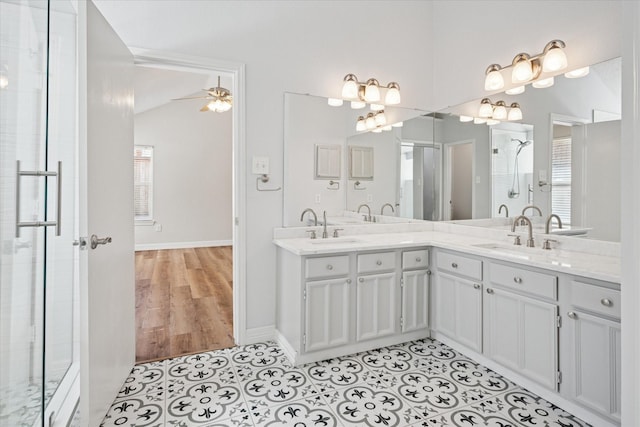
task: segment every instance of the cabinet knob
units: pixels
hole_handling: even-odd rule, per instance
[[[347,279],[346,282],[347,284],[351,284],[352,280],[351,282],[351,279]]]
[[[382,266],[382,261],[381,260],[377,260],[376,263],[376,265],[380,266],[381,264]]]
[[[364,282],[364,278],[359,278],[359,280],[358,278],[359,282]]]
[[[430,276],[432,274],[431,270],[427,270],[426,273],[426,274]]]
[[[518,276],[514,277],[514,279],[513,279],[515,283],[520,284],[521,284],[523,280],[522,279],[521,277],[516,277]]]
[[[415,261],[419,263],[420,261],[421,263],[421,258],[420,257],[416,257]]]
[[[613,303],[610,299],[604,298],[600,301],[603,306],[610,307],[614,304]]]
[[[490,288],[486,289],[486,292],[489,294],[493,294],[494,292],[494,290]]]
[[[454,263],[451,264],[452,268],[458,268],[458,264],[454,262]]]
[[[328,264],[326,268],[329,270],[333,270],[333,266],[330,264]]]
[[[576,319],[577,318],[577,314],[574,312],[573,311],[569,311],[567,314],[568,317],[572,319]]]
[[[473,285],[474,289],[480,289],[481,285],[476,283],[476,284]]]

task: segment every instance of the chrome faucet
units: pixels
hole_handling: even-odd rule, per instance
[[[371,222],[372,218],[371,217],[371,210],[368,204],[362,204],[358,207],[357,212],[360,213],[360,209],[363,207],[366,207],[368,211],[368,215],[365,217],[365,221],[367,221]]]
[[[305,213],[309,212],[309,213],[313,215],[314,222],[314,226],[316,226],[318,225],[317,216],[315,212],[310,208],[306,208],[302,213],[300,219],[301,222],[303,222]]]
[[[512,227],[511,231],[514,232],[518,221],[523,221],[527,226],[528,224],[528,238],[526,246],[529,247],[534,247],[533,230],[532,224],[530,219],[523,215],[519,215],[521,216],[516,217],[512,225]]]
[[[506,204],[501,204],[499,207],[498,213],[499,215],[504,207],[505,211],[505,217],[509,218],[509,214],[508,207],[507,208]]]
[[[551,229],[551,225],[553,218],[557,218],[558,226],[561,230],[563,227],[561,219],[558,215],[552,213],[548,216],[545,227],[545,234],[549,234]]]
[[[393,214],[394,212],[395,214],[395,210],[393,206],[389,203],[384,203],[386,204],[382,205],[380,214],[383,215],[384,215],[384,209],[387,205],[388,206],[391,208]]]
[[[322,237],[323,239],[328,238],[327,226],[326,211],[323,211],[323,230]]]
[[[522,210],[521,216],[524,216],[526,211],[526,210],[531,209],[537,210],[539,216],[542,216],[542,212],[541,212],[540,208],[534,205],[526,205]],[[520,225],[525,225],[524,221],[522,221],[521,220]]]

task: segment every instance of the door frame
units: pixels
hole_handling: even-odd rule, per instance
[[[442,209],[443,216],[442,219],[446,221],[451,220],[451,207],[452,185],[452,159],[453,161],[452,148],[455,146],[465,144],[471,144],[472,150],[472,173],[471,192],[472,214],[472,219],[476,218],[476,192],[475,188],[476,166],[476,139],[467,139],[444,144],[445,149],[443,152],[444,157],[443,162],[443,170],[447,170],[444,174]],[[444,205],[448,205],[445,209]]]
[[[246,168],[244,160],[246,156],[245,123],[245,64],[237,62],[224,61],[214,59],[139,48],[129,48],[134,56],[134,64],[187,72],[204,71],[212,73],[223,72],[232,75],[233,83],[231,91],[233,95],[232,122],[232,153],[233,157],[232,174],[232,214],[234,223],[232,236],[233,276],[233,332],[235,344],[240,345],[245,344],[247,335],[246,318],[246,179]]]

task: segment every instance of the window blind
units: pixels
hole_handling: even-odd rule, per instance
[[[564,224],[571,225],[571,138],[559,138],[552,141],[552,200],[552,212],[558,215]]]
[[[153,172],[153,147],[149,146],[134,146],[134,219],[139,220],[148,220],[152,219]]]

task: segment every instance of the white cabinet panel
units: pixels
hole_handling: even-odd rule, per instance
[[[306,340],[305,351],[313,351],[342,345],[349,343],[349,332],[350,290],[350,284],[348,279],[343,278],[306,283],[306,295],[305,299],[306,313],[306,319],[305,332]]]
[[[359,341],[371,339],[393,334],[396,332],[396,324],[399,317],[397,310],[397,297],[398,289],[396,277],[396,272],[388,273],[364,276],[360,276],[357,280],[356,297],[356,340]]]
[[[575,370],[574,399],[591,408],[603,414],[620,420],[620,371],[621,356],[620,351],[620,323],[594,316],[579,311],[575,311],[569,314],[572,334],[573,355],[574,359],[572,364]]]
[[[454,339],[456,338],[455,323],[456,323],[455,310],[456,300],[455,296],[456,284],[456,277],[441,273],[438,273],[434,279],[433,288],[433,296],[434,329]]]
[[[421,329],[428,327],[429,312],[428,308],[429,302],[429,276],[427,270],[418,270],[416,271],[404,272],[402,278],[402,333],[406,332]]]
[[[485,352],[488,357],[524,375],[553,390],[557,390],[558,353],[557,305],[526,297],[500,289],[487,288],[485,319],[487,323],[487,334],[485,338]]]

